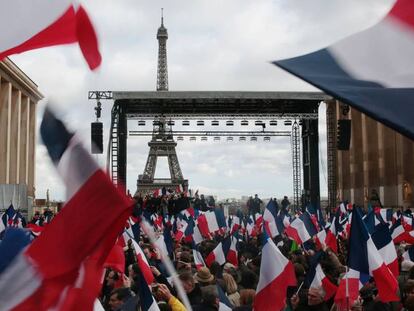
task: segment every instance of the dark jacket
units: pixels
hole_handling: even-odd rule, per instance
[[[201,304],[202,300],[202,294],[200,286],[196,283],[194,288],[191,292],[187,294],[190,304],[191,305],[197,305]]]
[[[198,305],[192,306],[193,311],[218,311],[218,308],[214,306],[202,304],[200,304]]]

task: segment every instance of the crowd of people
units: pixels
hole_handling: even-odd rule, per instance
[[[103,309],[109,311],[158,310],[149,308],[152,300],[160,310],[181,311],[191,309],[197,311],[217,310],[222,311],[274,310],[293,311],[319,310],[414,311],[414,249],[409,248],[414,242],[414,221],[410,209],[397,211],[383,208],[377,197],[371,200],[374,205],[364,210],[350,204],[341,204],[332,215],[324,215],[323,221],[317,211],[308,209],[303,213],[292,209],[286,196],[281,200],[272,199],[265,204],[257,195],[250,197],[246,203],[247,209],[243,212],[239,209],[227,217],[225,225],[213,232],[202,232],[202,239],[196,239],[196,228],[201,226],[202,218],[208,214],[218,216],[223,215],[222,206],[215,206],[215,202],[202,196],[189,197],[183,193],[166,193],[159,196],[135,196],[135,207],[122,236],[118,240],[123,240],[121,264],[107,263],[99,300]],[[372,234],[379,225],[387,226],[388,235],[393,238],[392,250],[395,250],[397,268],[392,271],[398,282],[398,289],[395,294],[398,298],[385,301],[378,291],[380,287],[372,273],[366,280],[360,279],[359,285],[347,284],[345,299],[340,297],[340,286],[349,273],[350,234],[352,230],[351,214],[361,212],[368,231]],[[282,308],[260,309],[255,302],[263,273],[262,269],[264,245],[269,238],[293,267],[296,285],[288,284],[271,290],[285,291],[282,296],[274,294],[275,300],[283,297]],[[318,227],[317,234],[301,244],[289,230],[297,219],[305,220],[305,213],[311,221],[311,226]],[[43,227],[53,220],[53,213],[47,208],[44,213],[36,213],[27,226],[34,233],[36,227]],[[229,259],[223,250],[225,258],[221,260],[215,250],[228,239],[236,239],[235,250],[236,258]],[[268,228],[266,213],[276,215],[283,227],[274,235]],[[19,220],[21,215],[11,207],[2,215],[2,221],[6,219],[24,227],[25,221]],[[334,231],[334,243],[321,243],[320,232]],[[145,228],[146,224],[151,225],[156,242]],[[315,272],[315,257],[322,272]],[[314,276],[319,273],[319,278],[327,278],[323,281],[315,282]],[[385,257],[392,258],[389,248]],[[331,289],[325,287],[326,283],[330,283]],[[173,270],[168,268],[169,263],[173,265]],[[406,235],[400,233],[400,226]],[[211,254],[217,257],[211,260]],[[269,296],[270,304],[273,297]],[[275,265],[281,264],[275,260]],[[157,242],[161,240],[163,246]]]
[[[282,310],[363,310],[369,311],[380,310],[414,310],[414,263],[403,259],[403,254],[408,246],[404,243],[395,246],[398,253],[398,261],[400,274],[398,278],[400,300],[392,302],[381,302],[375,281],[371,276],[369,281],[361,286],[357,299],[350,300],[345,309],[338,306],[335,302],[335,295],[327,296],[325,289],[319,285],[315,287],[309,280],[308,272],[314,257],[318,255],[324,273],[331,283],[337,286],[347,271],[347,256],[349,245],[346,235],[337,235],[338,250],[335,251],[328,247],[320,247],[313,241],[305,247],[297,244],[284,233],[272,239],[281,252],[293,264],[297,285],[288,287],[286,295],[285,306]],[[244,311],[253,310],[256,293],[260,275],[264,231],[249,237],[239,228],[240,233],[237,245],[237,265],[227,262],[223,265],[213,261],[208,267],[205,263],[200,267],[198,259],[194,257],[194,242],[189,240],[174,241],[172,254],[170,256],[174,266],[176,275],[181,282],[192,309],[196,311],[207,310],[227,310]],[[138,310],[142,303],[142,283],[143,275],[130,240],[125,249],[125,273],[108,268],[106,274],[100,298],[105,310]],[[153,275],[153,281],[150,288],[160,310],[186,311],[184,302],[173,283],[157,246],[152,243],[145,234],[141,234],[138,243],[142,249]],[[230,232],[213,235],[199,243],[196,248],[204,260]],[[257,196],[251,197],[247,203],[249,214],[260,213],[263,209],[263,203]],[[289,210],[289,201],[285,196],[279,205],[282,209]],[[142,208],[143,201],[138,201]]]

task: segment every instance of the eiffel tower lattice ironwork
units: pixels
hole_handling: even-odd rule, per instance
[[[157,91],[168,91],[168,77],[167,56],[167,52],[166,43],[168,36],[167,30],[164,26],[163,19],[163,14],[162,12],[161,21],[161,25],[157,32],[157,38],[159,45],[158,56],[157,79]]]
[[[137,192],[144,194],[150,193],[157,189],[164,187],[174,189],[181,185],[184,189],[188,189],[188,180],[184,179],[178,160],[176,149],[177,143],[174,141],[172,131],[172,122],[168,122],[164,116],[159,116],[155,118],[154,123],[152,138],[148,144],[150,149],[145,168],[143,174],[139,176],[137,184]],[[164,26],[163,21],[163,14],[161,20],[161,25],[157,33],[157,38],[159,42],[158,67],[157,74],[157,91],[168,91],[167,55],[166,52],[166,41],[168,37],[167,30]],[[170,174],[170,179],[166,178],[155,178],[155,174],[158,157],[167,157]]]

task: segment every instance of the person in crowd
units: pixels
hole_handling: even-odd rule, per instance
[[[256,293],[254,289],[244,289],[240,290],[240,305],[234,308],[233,311],[252,311],[252,308],[254,301]]]
[[[111,311],[127,311],[129,308],[129,306],[127,310],[126,306],[128,303],[133,297],[132,293],[129,288],[125,288],[124,287],[120,288],[113,289],[110,295],[109,304],[108,302]]]
[[[294,294],[291,298],[291,305],[293,310],[300,311],[329,311],[328,306],[324,300],[325,294],[324,290],[321,288],[310,287],[307,293],[307,302],[300,299],[299,295]]]
[[[223,279],[225,284],[226,292],[228,298],[232,305],[236,307],[240,305],[240,295],[238,291],[238,287],[236,282],[230,273],[223,273]]]
[[[203,267],[199,269],[195,275],[195,278],[198,283],[199,283],[200,287],[205,287],[214,283],[215,283],[215,279],[213,275],[212,275],[210,271],[207,267]]]
[[[181,282],[189,300],[191,305],[196,305],[201,304],[202,299],[201,298],[201,289],[200,284],[195,282],[194,278],[191,272],[183,272],[179,274],[179,278]]]
[[[202,288],[202,300],[201,304],[193,306],[193,311],[218,311],[219,309],[219,299],[217,287],[214,285],[209,285]]]
[[[287,212],[289,208],[290,204],[290,203],[287,196],[284,196],[283,200],[281,201],[282,211]]]
[[[129,239],[127,243],[127,245],[124,249],[125,261],[125,270],[127,273],[128,276],[128,267],[136,262],[136,257],[135,250],[133,247],[132,239]]]
[[[109,302],[112,291],[119,286],[120,275],[115,271],[110,269],[106,271],[106,276],[105,276],[101,294],[101,301],[103,306],[107,308],[109,307]]]
[[[182,303],[173,295],[171,293],[168,287],[164,284],[157,284],[155,293],[154,294],[158,302],[159,301],[163,301],[167,303],[171,310],[172,311],[186,311],[186,309]]]

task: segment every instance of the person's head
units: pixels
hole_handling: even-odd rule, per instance
[[[119,276],[117,272],[112,270],[110,270],[107,275],[106,278],[107,285],[111,287],[114,287],[117,281],[119,280]]]
[[[219,300],[218,291],[216,285],[209,285],[202,288],[202,300],[204,305],[213,306],[218,308],[219,304]]]
[[[257,276],[254,272],[249,269],[246,269],[242,271],[241,275],[241,279],[240,284],[241,284],[243,288],[251,289],[255,289],[257,284]]]
[[[255,198],[258,198],[258,194],[255,194]]]
[[[122,306],[131,296],[131,292],[130,292],[129,288],[117,288],[112,291],[110,296],[109,305],[111,309],[112,310],[116,310]]]
[[[322,288],[318,288],[310,287],[308,293],[308,305],[311,306],[317,305],[322,303],[324,300],[325,293]]]
[[[138,274],[139,276],[140,270],[139,265],[136,263],[129,265],[128,268],[128,276],[132,281]]]
[[[151,259],[152,256],[151,251],[151,245],[147,244],[144,244],[142,248],[143,251],[147,259]]]
[[[227,273],[223,273],[223,279],[225,283],[226,291],[227,289],[227,294],[232,294],[236,292],[238,288],[237,289],[237,284],[233,277],[229,274]]]
[[[192,272],[184,272],[179,274],[179,278],[181,281],[184,289],[187,294],[193,291],[193,290],[195,286],[195,282],[192,274],[190,273]]]
[[[212,262],[209,269],[212,275],[216,277],[217,278],[221,278],[222,274],[222,268],[220,264],[218,262],[214,261],[215,262]]]
[[[180,254],[179,259],[177,262],[177,270],[191,270],[191,262],[192,262],[191,258],[191,254],[187,251],[182,251]]]
[[[408,279],[405,283],[403,289],[406,296],[406,297],[413,296],[414,298],[414,280],[410,279]]]
[[[404,306],[407,311],[414,311],[414,295],[410,295],[412,296],[408,296],[404,302]]]
[[[132,239],[129,239],[127,243],[127,245],[130,249],[132,247],[133,243],[132,244]]]
[[[254,289],[242,289],[240,292],[240,305],[243,306],[252,306],[254,301],[256,292],[255,291]]]
[[[206,286],[211,284],[214,279],[214,277],[211,273],[209,269],[207,267],[203,267],[199,269],[195,275],[195,278],[200,285],[201,286]]]

